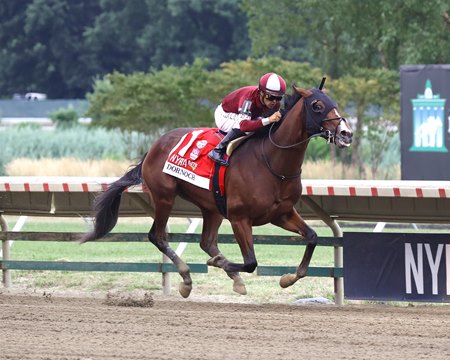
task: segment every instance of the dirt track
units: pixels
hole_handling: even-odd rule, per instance
[[[147,303],[147,307],[107,305],[106,299],[92,298],[69,298],[40,295],[30,296],[0,293],[0,322],[2,330],[0,337],[0,359],[250,359],[408,359],[450,359],[450,306],[433,306],[397,307],[382,305],[348,305],[341,307],[330,305],[257,305],[225,303],[196,302],[153,298],[154,304]]]

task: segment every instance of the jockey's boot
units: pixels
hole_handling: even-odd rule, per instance
[[[221,164],[225,166],[229,165],[228,161],[224,158],[225,153],[228,145],[232,140],[236,139],[245,135],[245,133],[238,129],[231,129],[227,134],[221,141],[217,146],[208,153],[208,157],[212,159],[212,160]]]

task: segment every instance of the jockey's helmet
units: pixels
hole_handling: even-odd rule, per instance
[[[259,90],[265,93],[276,96],[281,96],[285,94],[286,90],[286,83],[284,79],[280,76],[272,72],[264,75],[260,78],[259,85]]]

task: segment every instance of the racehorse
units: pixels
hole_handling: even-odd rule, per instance
[[[312,137],[321,136],[340,148],[347,147],[352,143],[352,131],[346,119],[341,116],[334,101],[321,90],[323,81],[319,89],[305,89],[293,86],[293,95],[286,95],[284,112],[282,120],[263,134],[253,134],[232,153],[225,176],[226,216],[231,224],[234,235],[242,253],[243,263],[230,262],[220,251],[218,245],[218,231],[224,217],[218,209],[212,192],[162,172],[163,167],[170,152],[183,136],[194,129],[180,128],[169,131],[156,141],[139,163],[118,180],[110,184],[107,190],[97,197],[94,204],[95,222],[93,230],[80,239],[80,243],[101,238],[111,231],[117,222],[121,195],[129,186],[144,183],[149,190],[155,208],[154,221],[148,234],[149,240],[176,265],[182,280],[179,287],[180,294],[187,299],[192,289],[192,281],[189,268],[170,246],[167,240],[166,226],[177,195],[198,206],[202,213],[203,223],[200,246],[210,257],[207,265],[222,268],[233,281],[233,291],[245,295],[247,291],[239,272],[252,273],[257,266],[251,227],[270,223],[300,235],[306,240],[305,252],[295,274],[284,274],[280,280],[280,286],[284,288],[292,285],[299,279],[305,276],[317,242],[317,234],[298,213],[294,207],[301,195],[301,170],[307,145]]]

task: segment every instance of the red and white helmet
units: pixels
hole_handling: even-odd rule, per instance
[[[259,85],[259,90],[271,95],[277,96],[281,96],[285,94],[286,90],[286,83],[284,79],[280,76],[276,74],[271,72],[264,75],[260,78]]]

